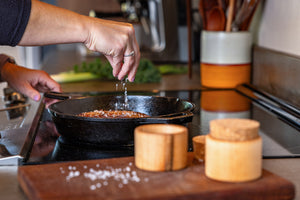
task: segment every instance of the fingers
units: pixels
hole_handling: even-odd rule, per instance
[[[138,44],[135,37],[135,31],[132,24],[127,23],[123,23],[105,20],[99,20],[93,19],[94,24],[100,23],[99,26],[92,28],[89,36],[85,42],[85,44],[89,49],[93,50],[98,51],[104,54],[107,59],[110,63],[113,69],[113,75],[121,80],[125,78],[127,74],[129,81],[133,82],[139,64],[140,52]]]
[[[136,40],[134,37],[135,44],[136,44],[133,49],[134,49],[134,55],[129,57],[124,57],[124,64],[122,68],[123,69],[125,74],[128,74],[128,80],[131,82],[133,82],[139,65],[140,59],[140,53],[139,48],[137,44]],[[127,55],[129,54],[124,54]]]
[[[120,71],[123,64],[123,62],[122,57],[121,59],[119,55],[119,57],[114,56],[116,57],[110,56],[106,56],[107,59],[111,65],[113,69],[113,75],[114,77],[118,77]]]
[[[127,74],[128,76],[128,80],[133,83],[136,74],[139,63],[140,57],[140,53],[138,45],[136,41],[135,36],[134,38],[130,40],[134,40],[133,45],[129,43],[126,47],[124,51],[117,56],[111,57],[112,56],[107,56],[107,58],[111,64],[113,68],[113,75],[119,79],[119,80],[123,80]]]
[[[124,63],[121,70],[119,74],[119,78],[121,78],[121,80],[126,76],[124,75],[128,75],[128,80],[131,82],[133,82],[135,77],[136,72],[139,65],[140,57],[140,52],[138,44],[135,37],[135,33],[133,29],[133,34],[129,42],[130,42],[126,49],[123,55]]]
[[[29,95],[30,98],[36,101],[39,101],[41,97],[40,93],[43,93],[51,91],[56,92],[60,92],[62,91],[60,85],[55,81],[46,73],[44,71],[40,71],[39,70],[35,71],[37,79],[36,80],[34,79],[28,82],[27,89],[30,94]]]
[[[28,82],[24,82],[21,87],[20,85],[19,87],[19,84],[14,87],[14,89],[15,89],[31,99],[35,101],[39,101],[41,98],[41,96],[39,92],[31,86]]]

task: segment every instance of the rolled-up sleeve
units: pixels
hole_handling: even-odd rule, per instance
[[[0,0],[0,45],[4,45],[15,46],[19,43],[24,33],[29,20],[31,8],[31,0]]]

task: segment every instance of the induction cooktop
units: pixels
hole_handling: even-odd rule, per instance
[[[300,157],[300,130],[298,109],[268,94],[255,89],[248,85],[244,85],[232,90],[216,89],[190,90],[170,91],[128,92],[128,95],[146,95],[176,97],[192,102],[196,105],[192,122],[185,124],[189,130],[189,151],[193,151],[192,142],[192,138],[197,135],[205,135],[209,133],[209,121],[214,119],[225,118],[244,118],[256,120],[260,122],[260,128],[259,133],[263,140],[263,158],[285,158]],[[42,107],[40,102],[39,106],[35,106],[35,113],[32,118],[38,121],[35,129],[31,127],[34,133],[27,133],[26,141],[31,140],[31,147],[26,154],[19,155],[21,152],[10,153],[8,157],[2,155],[0,159],[0,166],[2,158],[9,159],[9,156],[19,156],[17,164],[21,165],[49,163],[66,161],[96,159],[129,156],[135,155],[133,146],[103,146],[92,144],[76,144],[64,141],[56,130],[55,126],[47,109],[37,109]],[[93,93],[89,92],[81,95],[85,96],[115,94],[117,93],[101,93],[97,92]],[[3,145],[8,152],[12,149],[10,145],[15,145],[12,137],[10,144]],[[13,135],[20,130],[16,129],[9,132]],[[0,145],[2,142],[3,138],[0,138]]]

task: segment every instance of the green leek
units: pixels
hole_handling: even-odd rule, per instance
[[[51,75],[52,78],[59,83],[62,83],[77,82],[91,80],[99,79],[99,76],[93,73],[89,72],[78,72],[71,71],[67,72],[62,72],[58,74]]]

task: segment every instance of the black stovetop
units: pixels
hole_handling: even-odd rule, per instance
[[[290,123],[271,109],[260,103],[251,97],[251,99],[234,90],[190,90],[188,91],[164,91],[149,93],[148,91],[146,95],[164,96],[175,97],[192,102],[196,105],[192,122],[186,124],[189,130],[189,151],[192,151],[192,137],[199,135],[204,135],[209,133],[209,121],[213,119],[222,118],[247,118],[259,121],[261,125],[260,130],[260,134],[263,139],[263,158],[287,158],[300,156],[300,125],[298,128],[297,123]],[[30,156],[23,164],[36,164],[78,160],[96,159],[127,156],[131,156],[135,153],[133,146],[103,146],[88,144],[69,143],[63,140],[55,130],[51,117],[47,110],[44,110],[40,124]],[[129,94],[146,94],[137,92],[129,92]],[[98,93],[95,95],[105,95],[108,93]]]

